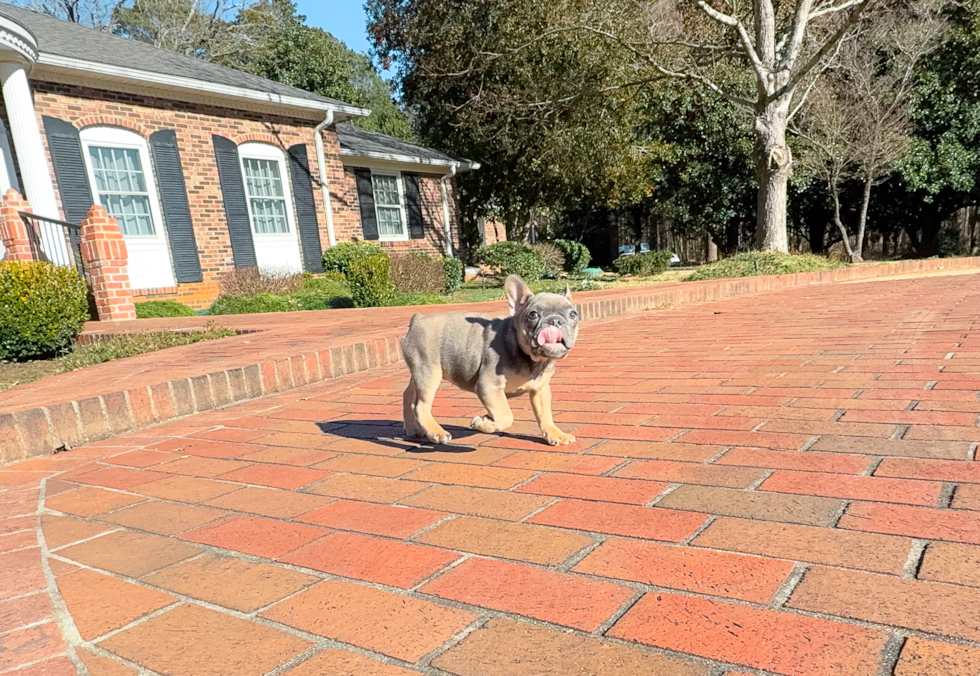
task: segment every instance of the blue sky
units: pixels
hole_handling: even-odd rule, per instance
[[[366,17],[362,0],[296,0],[299,13],[307,16],[307,24],[319,27],[329,32],[342,41],[350,48],[358,52],[367,53],[369,49],[369,44],[366,32]]]

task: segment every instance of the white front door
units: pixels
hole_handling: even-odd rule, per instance
[[[284,153],[274,146],[260,143],[244,143],[239,148],[257,264],[260,269],[272,272],[302,272],[300,249]]]
[[[126,243],[128,254],[128,274],[132,289],[174,287],[176,283],[147,145],[144,139],[136,133],[119,128],[97,127],[82,130],[81,137],[94,200],[115,218]]]

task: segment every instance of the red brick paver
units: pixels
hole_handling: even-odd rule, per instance
[[[578,345],[554,377],[556,420],[580,439],[568,447],[550,448],[539,439],[527,400],[512,400],[517,424],[505,435],[473,434],[464,426],[479,405],[473,396],[446,387],[437,399],[436,414],[455,436],[451,446],[434,448],[401,439],[400,414],[405,371],[396,364],[193,416],[47,457],[0,468],[0,675],[70,674],[83,663],[91,676],[137,674],[339,676],[746,676],[976,676],[980,671],[980,478],[976,454],[980,408],[980,275],[960,275],[804,288],[586,323]]]

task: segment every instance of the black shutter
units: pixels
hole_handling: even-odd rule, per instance
[[[306,144],[297,144],[288,149],[291,179],[296,209],[296,215],[303,257],[304,268],[311,273],[323,273],[321,242],[311,175],[308,160]]]
[[[420,190],[420,178],[418,174],[412,173],[404,173],[403,177],[405,185],[408,219],[410,238],[415,239],[419,239],[424,238],[424,223]]]
[[[175,131],[167,129],[155,132],[149,137],[162,204],[176,277],[178,283],[203,282],[203,277],[199,259],[193,226]]]
[[[63,208],[66,220],[75,224],[80,224],[93,204],[92,192],[82,153],[82,148],[78,131],[71,123],[44,115],[43,122]]]
[[[3,155],[2,159],[8,176],[10,187],[23,194],[19,182],[14,156],[7,129],[2,120],[0,120],[0,151]]]
[[[253,267],[257,264],[249,217],[244,183],[236,144],[229,139],[218,135],[212,135],[212,139],[222,192],[227,223],[229,231],[235,267]]]
[[[379,240],[379,235],[373,193],[373,186],[370,169],[361,168],[354,169],[360,206],[361,225],[365,240]]]

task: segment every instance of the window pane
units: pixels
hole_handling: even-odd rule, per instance
[[[246,190],[250,203],[253,232],[257,234],[289,233],[289,228],[286,214],[285,191],[280,172],[280,165],[278,161],[266,159],[243,158],[242,164],[245,176]]]
[[[397,178],[394,176],[372,174],[375,203],[380,206],[400,206],[400,198]]]
[[[385,236],[402,236],[404,232],[402,225],[400,208],[384,207],[379,206],[377,210],[379,233]]]
[[[155,235],[155,229],[150,209],[150,203],[139,152],[136,148],[119,148],[90,146],[88,151],[95,181],[95,187],[100,203],[116,220],[123,235]]]

